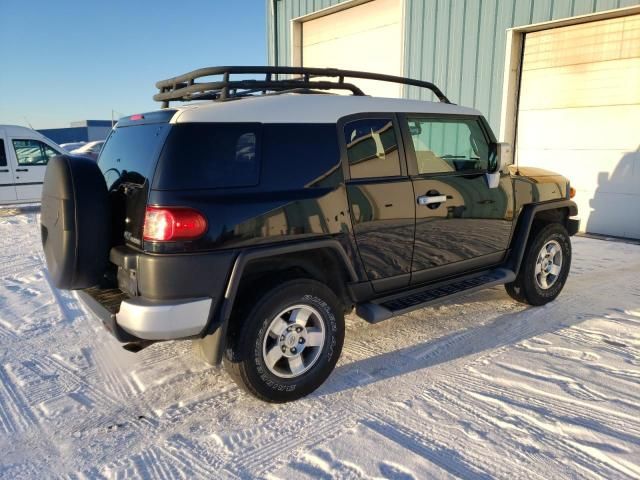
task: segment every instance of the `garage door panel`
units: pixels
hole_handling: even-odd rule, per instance
[[[637,202],[637,196],[625,195],[621,194],[601,192],[597,191],[593,197],[588,202],[589,214],[585,222],[586,231],[603,234],[632,238],[640,238],[640,202]],[[583,209],[585,212],[586,205]]]
[[[611,106],[542,110],[532,110],[520,112],[518,123],[518,148],[531,149],[559,149],[568,147],[572,149],[611,149],[632,151],[637,149],[640,142],[640,108],[636,105],[622,105],[620,106]]]
[[[309,67],[331,67],[396,75],[402,75],[402,0],[374,0],[369,2],[302,23],[302,65]],[[387,97],[400,97],[402,88],[398,85],[374,81],[353,80],[366,94]],[[338,93],[349,94],[344,91],[335,91]]]
[[[529,71],[522,79],[521,88],[524,93],[519,106],[520,111],[537,109],[542,110],[556,108],[596,106],[630,104],[640,104],[640,58],[626,59],[566,66],[548,69],[538,69]],[[628,88],[634,84],[638,88]]]
[[[625,34],[633,36],[640,27],[634,22],[625,22],[625,17],[615,19],[588,23],[531,33],[526,35],[523,63],[523,71],[540,68],[546,68],[613,60],[628,57],[637,56],[633,48],[628,49],[624,57],[621,45]]]
[[[319,43],[357,33],[375,29],[390,25],[400,24],[401,20],[400,0],[375,0],[372,5],[367,3],[308,21],[303,23],[303,46],[305,47]]]
[[[305,66],[345,68],[397,75],[401,67],[401,57],[397,53],[397,45],[380,42],[379,38],[388,38],[400,35],[400,25],[389,25],[379,29],[357,33],[338,39],[334,39],[306,47],[304,51],[303,62]],[[353,83],[363,90],[366,94],[382,96],[400,96],[400,86],[389,84],[369,80],[351,79]],[[341,51],[342,61],[336,61],[336,51]],[[345,42],[349,44],[345,51]],[[348,76],[345,81],[349,82]]]
[[[637,56],[640,49],[640,16],[634,16],[626,17],[625,20],[621,50],[621,57],[632,57]]]
[[[590,232],[640,238],[640,14],[529,33],[525,36],[516,140],[516,157],[521,165],[530,165],[558,172],[566,176],[577,191],[576,199],[582,219],[581,230]]]
[[[531,165],[562,174],[570,180],[574,188],[590,191],[600,188],[610,193],[621,193],[633,195],[640,195],[640,152],[571,150],[520,150],[518,159],[519,165]]]

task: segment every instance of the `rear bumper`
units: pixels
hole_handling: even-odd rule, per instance
[[[105,301],[95,289],[76,291],[77,297],[85,307],[101,320],[104,326],[121,342],[137,342],[141,340],[159,341],[188,338],[200,335],[207,326],[214,306],[212,298],[201,298],[165,301],[152,300],[141,297],[128,298],[120,301],[119,305]]]
[[[178,302],[174,301],[166,302],[154,301],[139,297],[121,302],[120,310],[116,315],[116,324],[128,333],[144,340],[169,340],[190,337],[200,334],[207,325],[212,304],[212,298],[202,298],[186,300]]]

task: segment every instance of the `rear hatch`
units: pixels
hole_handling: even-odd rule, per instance
[[[137,249],[142,249],[142,234],[144,223],[146,205],[150,186],[159,156],[171,127],[169,123],[176,110],[164,110],[124,118],[120,120],[109,136],[99,156],[98,164],[104,176],[109,193],[112,212],[112,245],[126,244]]]

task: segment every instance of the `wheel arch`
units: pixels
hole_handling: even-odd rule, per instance
[[[209,364],[220,364],[229,337],[230,319],[239,305],[238,300],[249,293],[253,282],[258,280],[268,285],[297,278],[309,278],[320,281],[327,285],[345,305],[352,301],[346,283],[359,281],[356,272],[340,242],[334,238],[281,245],[262,247],[243,251],[236,257],[230,277],[216,316],[216,321],[212,322],[213,331],[207,330],[204,338],[200,339],[200,353]]]
[[[507,263],[509,267],[516,274],[518,273],[523,259],[526,247],[532,233],[542,226],[552,223],[560,223],[573,235],[577,229],[577,225],[573,226],[571,217],[577,215],[578,211],[577,206],[572,200],[561,200],[535,204],[528,204],[523,206],[518,218],[511,244],[511,252]]]

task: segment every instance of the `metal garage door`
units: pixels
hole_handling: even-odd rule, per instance
[[[532,165],[560,172],[568,177],[577,191],[576,200],[579,205],[582,231],[640,239],[640,14],[624,17],[587,23],[526,34],[522,70],[516,143],[519,165]]]
[[[402,63],[402,0],[374,0],[363,4],[307,21],[302,24],[302,65],[309,67],[331,67],[400,75]],[[365,93],[379,96],[396,97],[400,96],[400,86],[372,81],[357,80],[357,84]]]

